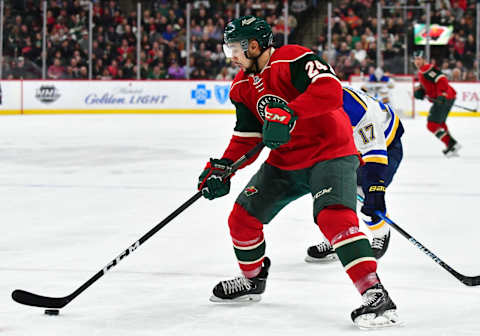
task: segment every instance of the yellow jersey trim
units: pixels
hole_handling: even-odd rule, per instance
[[[367,111],[367,107],[365,103],[363,101],[356,93],[352,91],[347,88],[344,87],[343,89],[347,91],[358,103],[360,103],[365,110],[366,111]]]

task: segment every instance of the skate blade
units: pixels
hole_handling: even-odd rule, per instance
[[[243,295],[243,296],[232,299],[223,299],[218,297],[214,295],[211,296],[209,300],[212,302],[219,303],[233,303],[231,304],[240,303],[252,303],[261,301],[261,295],[259,294],[251,294],[247,295]]]
[[[404,322],[400,320],[395,310],[387,310],[383,314],[379,316],[375,316],[375,314],[365,314],[360,316],[355,319],[354,324],[359,328],[363,330],[370,330],[386,328],[391,327],[396,327],[404,325]]]
[[[338,256],[334,253],[327,256],[323,258],[315,258],[308,255],[305,258],[305,262],[310,263],[314,263],[325,264],[334,262],[338,260]]]

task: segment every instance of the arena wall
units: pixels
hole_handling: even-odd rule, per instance
[[[228,97],[230,81],[202,81],[113,81],[27,80],[8,80],[0,82],[0,114],[44,114],[111,113],[233,113],[234,109]],[[463,83],[451,83],[457,91],[457,97],[456,104],[477,109],[480,102],[480,83]],[[430,104],[427,100],[421,101],[416,100],[415,105],[416,115],[426,115]],[[454,107],[451,115],[464,116],[479,116],[480,114],[465,111],[460,108]],[[404,97],[406,92],[394,91],[394,96]]]

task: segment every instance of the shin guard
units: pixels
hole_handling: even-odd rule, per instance
[[[448,128],[444,127],[445,123],[441,124],[430,121],[428,121],[427,126],[428,129],[439,139],[446,145],[448,145],[450,138],[448,131]]]
[[[228,221],[234,249],[240,268],[244,276],[248,278],[255,277],[260,272],[265,254],[265,248],[266,246],[263,233],[263,224],[256,218],[250,215],[242,206],[236,203],[229,217]]]
[[[352,210],[344,207],[328,207],[320,211],[317,217],[317,222],[322,232],[332,245],[345,270],[361,294],[368,288],[379,282],[376,273],[377,263],[372,250],[368,239],[366,235],[359,231],[357,214]]]

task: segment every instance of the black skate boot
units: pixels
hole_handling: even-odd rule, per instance
[[[363,305],[351,313],[351,317],[354,324],[361,329],[375,329],[393,326],[402,325],[396,313],[396,306],[390,298],[387,291],[386,291],[381,283],[378,283],[365,291],[362,295],[364,301]]]
[[[373,251],[374,256],[377,260],[381,258],[385,253],[388,247],[390,238],[390,232],[388,232],[388,233],[380,238],[373,238],[371,246]]]
[[[215,302],[246,302],[250,301],[257,302],[261,300],[261,294],[265,291],[269,268],[271,264],[269,257],[265,257],[264,259],[262,268],[259,274],[253,278],[239,277],[229,280],[219,282],[213,289],[213,294],[210,298],[210,301]]]
[[[307,250],[307,255],[305,258],[305,262],[318,263],[327,263],[332,262],[338,260],[338,258],[330,243],[326,242],[322,242],[318,245],[310,246]]]
[[[448,158],[453,157],[458,157],[459,155],[458,153],[461,146],[456,140],[451,137],[448,145],[447,148],[443,150],[443,154]]]

